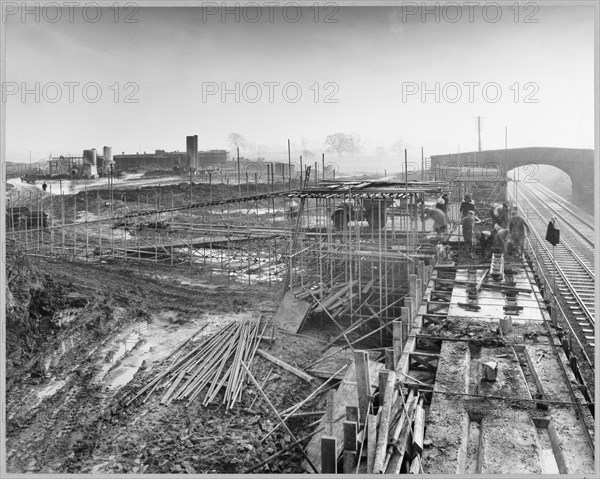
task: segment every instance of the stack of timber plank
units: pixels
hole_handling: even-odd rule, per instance
[[[160,403],[166,405],[175,400],[187,400],[187,406],[202,393],[204,393],[203,405],[208,405],[216,399],[220,391],[224,388],[223,402],[229,410],[240,400],[247,377],[243,362],[249,369],[266,326],[259,332],[259,319],[245,319],[230,323],[213,334],[205,337],[189,352],[178,359],[165,370],[144,386],[128,404],[147,392],[144,403],[157,388],[164,391]]]

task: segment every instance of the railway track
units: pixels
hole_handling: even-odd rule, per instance
[[[594,238],[595,230],[593,217],[577,208],[569,202],[539,183],[537,184],[528,184],[527,189],[544,201],[544,205],[552,211],[553,215],[557,217],[561,225],[569,226],[564,232],[571,245],[581,258],[585,260],[590,270],[593,271],[594,257]],[[564,234],[561,230],[561,236]]]
[[[544,265],[548,274],[552,276],[556,265],[555,288],[556,294],[560,297],[570,313],[569,321],[574,322],[578,325],[574,330],[589,347],[595,348],[595,276],[593,269],[594,242],[593,244],[594,227],[585,214],[579,213],[573,206],[557,195],[539,185],[519,185],[518,196],[521,210],[526,212],[527,218],[532,228],[534,239],[533,245],[537,247],[536,253]],[[553,249],[545,240],[545,233],[549,219],[553,216],[557,217],[561,228],[561,242]]]

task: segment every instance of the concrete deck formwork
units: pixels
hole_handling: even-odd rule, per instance
[[[454,284],[446,293],[450,299],[447,308],[438,309],[434,315],[428,316],[428,301],[436,291],[436,270],[426,288],[423,302],[414,319],[414,324],[397,368],[398,373],[416,377],[416,371],[411,371],[410,355],[425,352],[421,338],[439,337],[439,356],[425,428],[425,446],[422,458],[423,472],[427,474],[536,474],[547,473],[590,474],[594,473],[593,419],[583,397],[576,387],[569,387],[577,383],[559,339],[549,325],[550,318],[543,306],[544,301],[528,270],[521,264],[514,264],[514,287],[532,290],[517,295],[516,304],[524,308],[512,318],[512,327],[504,334],[499,331],[500,320],[507,316],[503,308],[507,301],[502,291],[482,288],[476,298],[480,311],[468,311],[457,304],[467,302],[466,285]],[[484,380],[483,363],[491,361],[498,363],[496,381]],[[467,280],[467,269],[457,266],[455,281]],[[489,278],[482,284],[500,284]],[[477,271],[476,280],[480,279],[484,269]]]

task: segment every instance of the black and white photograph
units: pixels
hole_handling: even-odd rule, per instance
[[[408,474],[444,476],[565,474],[588,478],[597,475],[595,309],[600,307],[596,227],[600,220],[600,4],[595,0],[561,1],[320,1],[0,0],[0,207],[1,258],[0,275],[0,475],[7,478],[64,475],[177,475]]]

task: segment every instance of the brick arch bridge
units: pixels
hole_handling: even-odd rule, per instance
[[[505,177],[507,172],[514,168],[529,165],[550,165],[560,169],[570,176],[572,184],[572,202],[577,205],[593,204],[594,198],[594,150],[590,149],[557,148],[547,147],[527,147],[510,149],[490,150],[431,156],[431,170],[436,172],[436,177],[443,180],[443,176],[452,177],[451,167],[456,166],[482,167],[489,169],[491,178],[500,176]],[[526,170],[528,180],[535,180],[536,169],[532,168],[530,172]]]

